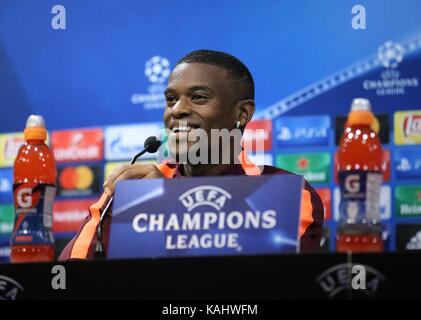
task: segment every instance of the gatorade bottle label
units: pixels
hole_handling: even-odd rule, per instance
[[[27,244],[54,244],[54,238],[52,228],[52,207],[56,190],[55,186],[41,183],[24,183],[20,184],[14,184],[15,220],[14,236],[12,238],[12,245]]]
[[[342,220],[351,223],[363,223],[367,222],[380,221],[380,209],[379,205],[380,191],[382,180],[382,174],[377,172],[367,171],[343,171],[338,174],[341,193],[341,201],[339,206],[339,210]]]

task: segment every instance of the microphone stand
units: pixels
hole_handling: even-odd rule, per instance
[[[110,208],[113,202],[114,198],[115,197],[111,196],[108,201],[100,216],[100,220],[97,227],[97,241],[94,253],[94,259],[104,259],[105,257],[105,252],[103,242],[103,237],[102,233],[103,225],[105,218],[108,214]],[[132,159],[130,163],[132,165],[135,163],[138,158],[144,154],[149,151],[150,145],[151,144],[146,144],[144,149],[135,155]]]

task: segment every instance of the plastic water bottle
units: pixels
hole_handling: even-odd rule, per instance
[[[56,166],[53,154],[45,143],[47,136],[44,120],[40,115],[31,115],[27,120],[24,132],[25,144],[21,146],[15,159],[13,171],[14,183],[13,190],[14,194],[15,216],[15,221],[11,241],[11,262],[27,262],[50,261],[54,260],[54,237],[52,229],[52,207],[56,190]]]
[[[351,108],[339,146],[338,155],[338,179],[340,187],[341,199],[339,210],[340,214],[340,219],[337,230],[337,251],[342,252],[346,251],[363,252],[379,252],[383,250],[382,232],[383,228],[380,222],[380,193],[382,180],[383,156],[381,144],[377,135],[371,128],[374,118],[369,100],[360,98],[353,100]]]

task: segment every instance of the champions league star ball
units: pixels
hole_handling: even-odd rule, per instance
[[[153,83],[163,83],[168,77],[170,73],[170,64],[168,60],[168,59],[158,56],[154,56],[145,63],[145,74],[149,81]]]
[[[389,68],[396,68],[398,65],[403,59],[404,51],[403,47],[399,44],[391,41],[388,41],[378,49],[378,53],[377,57],[384,67]]]

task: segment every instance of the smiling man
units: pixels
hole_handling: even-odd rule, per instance
[[[116,182],[123,179],[176,178],[195,176],[245,175],[288,174],[292,173],[270,166],[257,167],[248,160],[242,149],[240,140],[236,138],[241,135],[254,113],[254,84],[252,76],[246,66],[236,58],[226,53],[208,50],[198,50],[188,54],[177,63],[171,74],[165,94],[167,104],[164,114],[164,122],[168,132],[169,151],[175,162],[166,162],[158,165],[144,164],[124,165],[115,170],[104,184],[105,191],[102,197],[90,209],[90,215],[83,224],[78,234],[66,247],[62,252],[61,259],[92,259],[97,240],[96,232],[100,215],[114,192]],[[303,191],[300,218],[300,252],[316,251],[319,247],[322,233],[323,219],[323,206],[319,196],[306,181]],[[103,233],[103,241],[107,249],[111,218],[109,214],[104,220]],[[206,136],[205,149],[193,150],[199,136]],[[228,140],[223,138],[228,134]]]

